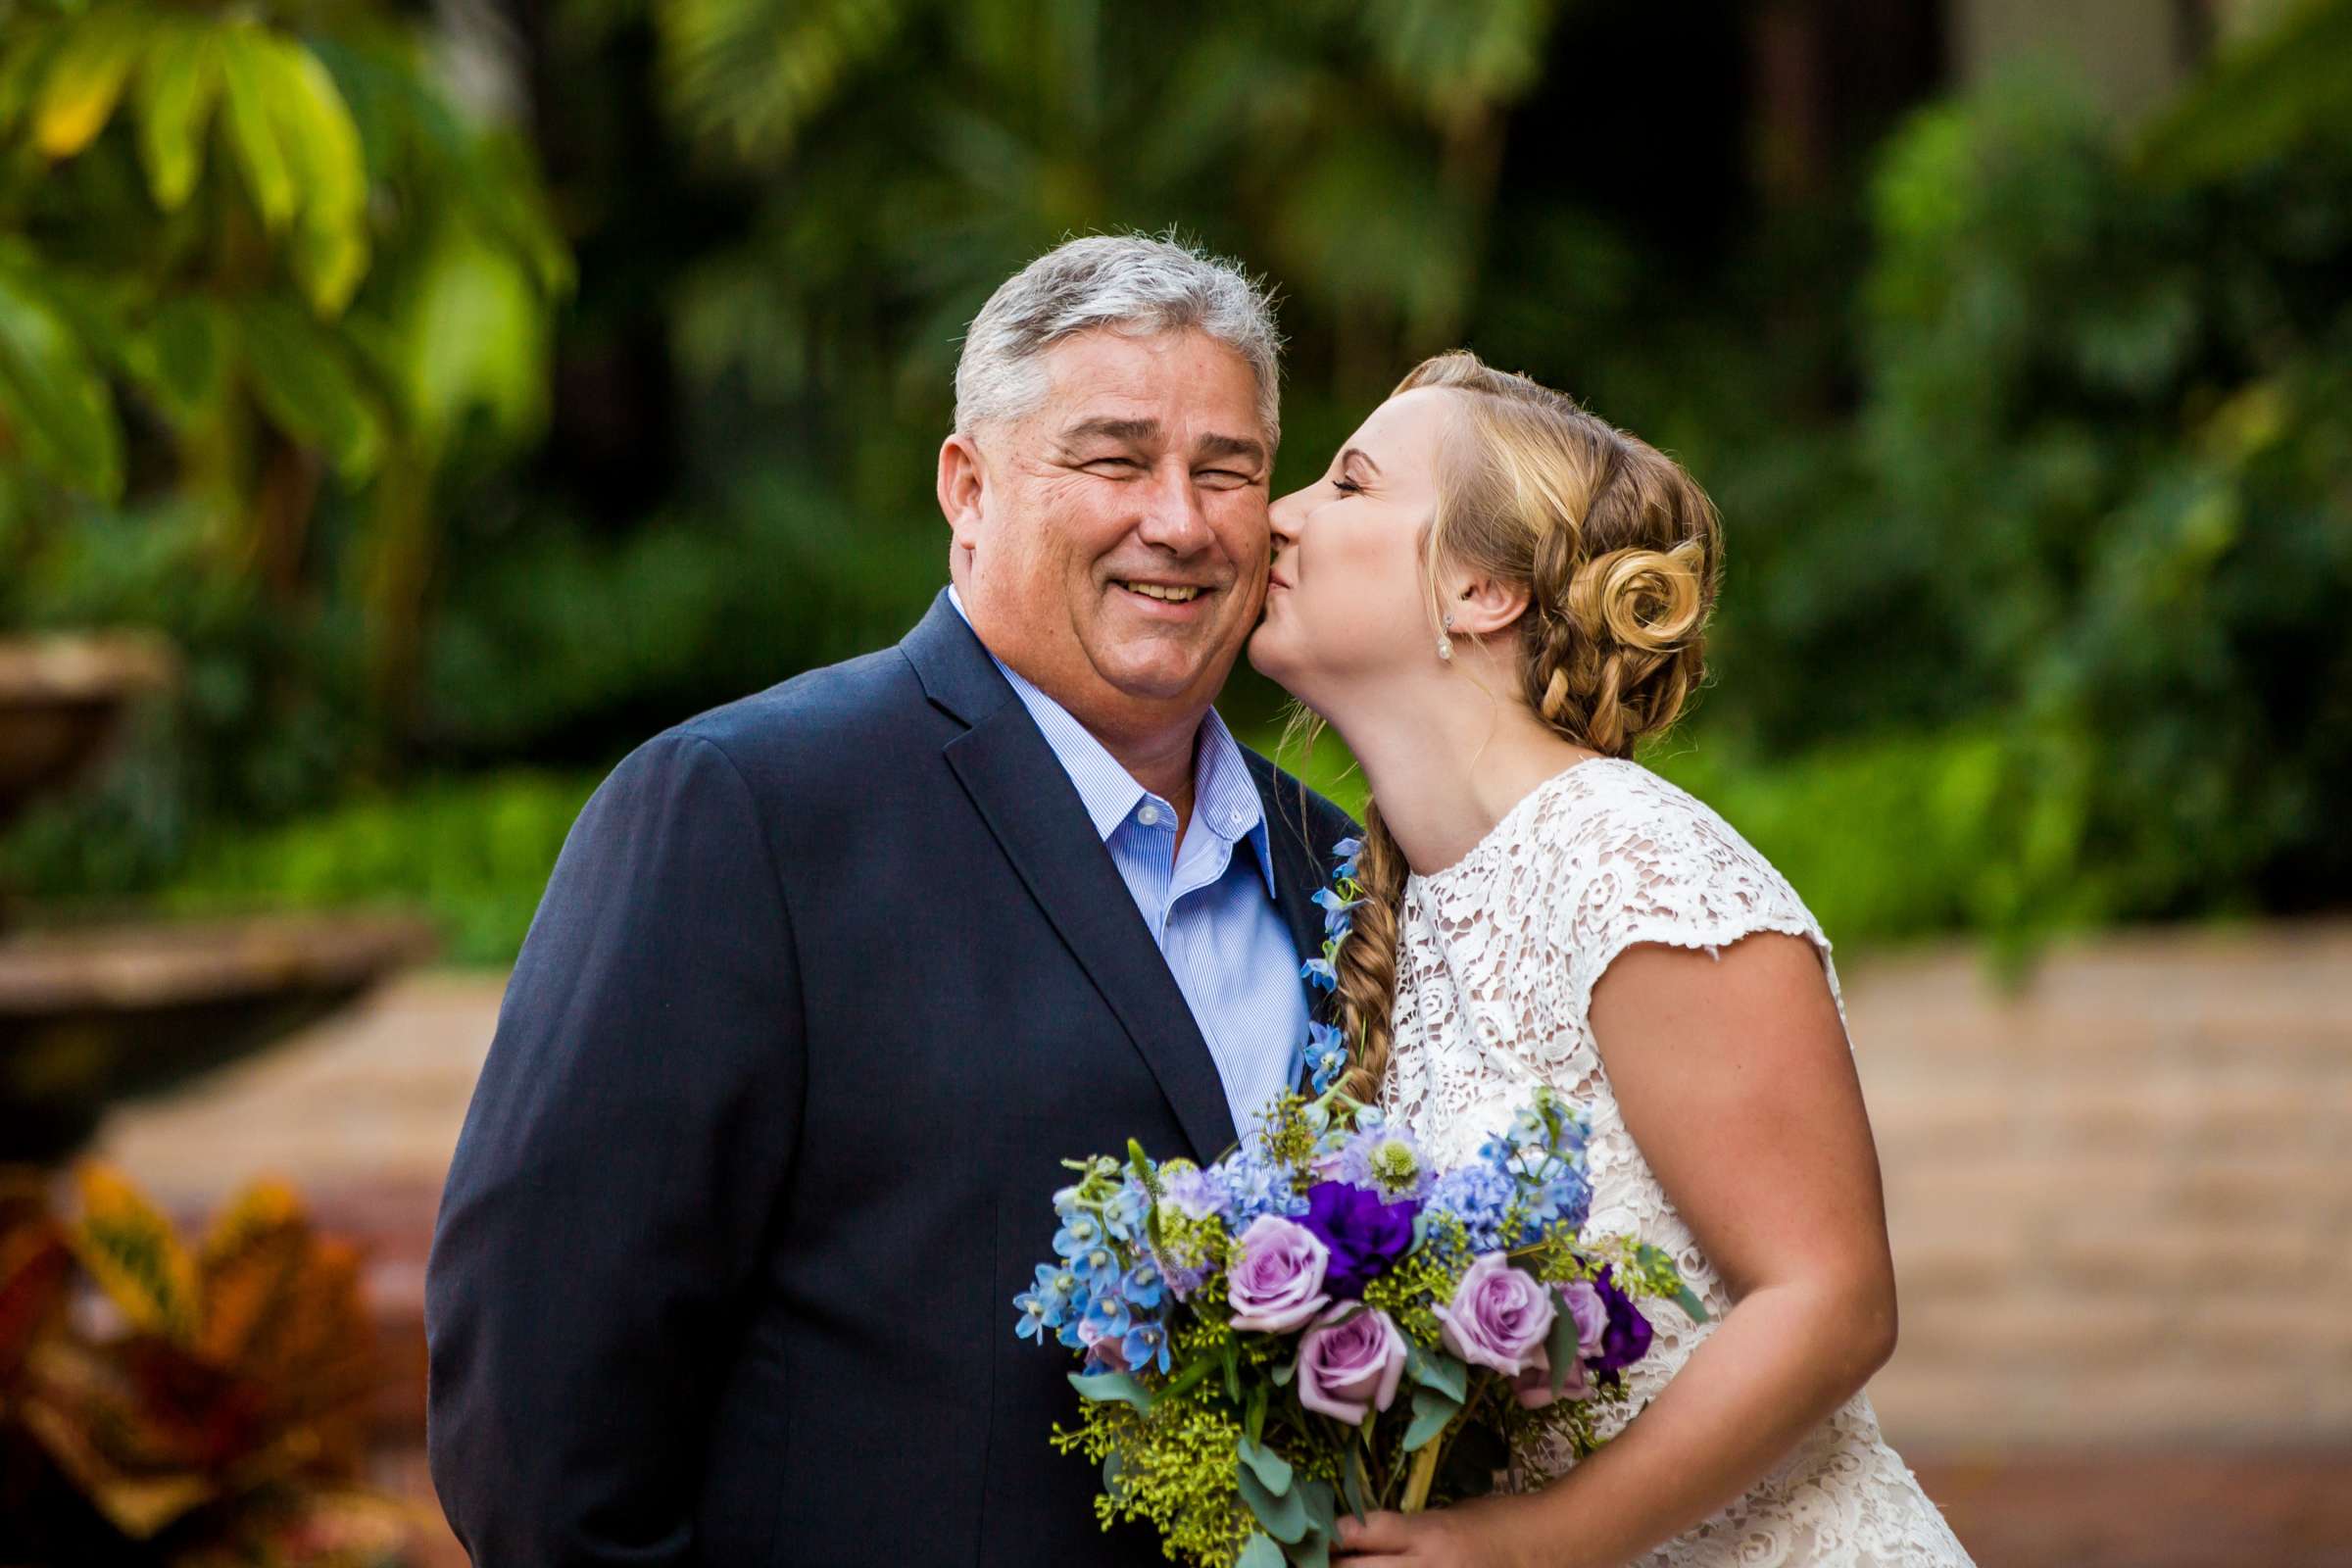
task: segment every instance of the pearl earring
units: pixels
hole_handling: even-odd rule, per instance
[[[1453,652],[1452,643],[1448,635],[1453,625],[1452,615],[1448,614],[1444,618],[1442,630],[1437,642],[1438,657],[1443,661],[1450,662]]]

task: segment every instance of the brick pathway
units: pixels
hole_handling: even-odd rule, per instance
[[[2352,1566],[2352,924],[2128,936],[2055,954],[2022,994],[1991,989],[1973,956],[1951,949],[1850,965],[1848,1007],[1882,1155],[1903,1301],[1902,1348],[1872,1389],[1889,1434],[1987,1568],[2199,1568]],[[495,1017],[500,978],[431,973],[404,980],[344,1020],[162,1102],[117,1112],[100,1147],[183,1211],[203,1210],[239,1178],[270,1169],[296,1180],[330,1223],[368,1238],[390,1372],[382,1478],[421,1498],[421,1263],[438,1189]],[[431,1568],[464,1561],[442,1535]]]

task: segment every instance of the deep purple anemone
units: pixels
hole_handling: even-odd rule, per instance
[[[1612,1270],[1604,1264],[1593,1283],[1607,1310],[1608,1318],[1598,1352],[1587,1359],[1587,1365],[1599,1374],[1614,1374],[1644,1356],[1650,1348],[1652,1333],[1650,1324],[1614,1281]]]
[[[1417,1199],[1384,1201],[1377,1192],[1339,1181],[1322,1181],[1309,1187],[1306,1194],[1308,1210],[1296,1221],[1325,1243],[1331,1256],[1323,1287],[1336,1299],[1357,1299],[1368,1282],[1382,1274],[1412,1246],[1415,1219],[1421,1206]]]

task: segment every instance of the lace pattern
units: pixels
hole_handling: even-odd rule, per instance
[[[1834,996],[1838,988],[1827,939],[1788,883],[1712,809],[1633,761],[1599,758],[1569,768],[1524,798],[1457,865],[1407,881],[1400,911],[1393,1057],[1382,1107],[1410,1126],[1441,1164],[1468,1160],[1539,1081],[1549,1083],[1591,1116],[1592,1231],[1636,1236],[1669,1250],[1711,1315],[1703,1326],[1670,1303],[1649,1303],[1654,1352],[1629,1372],[1634,1412],[1651,1400],[1733,1305],[1728,1289],[1660,1187],[1620,1116],[1586,1016],[1593,988],[1616,956],[1639,943],[1661,943],[1712,953],[1759,931],[1804,936],[1819,948]],[[1971,1561],[1896,1453],[1885,1444],[1867,1394],[1856,1394],[1733,1505],[1640,1559],[1644,1568],[1801,1564],[1854,1568],[1951,1568]],[[1532,1489],[1545,1475],[1513,1475],[1511,1485]]]

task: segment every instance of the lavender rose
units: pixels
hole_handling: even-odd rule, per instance
[[[1298,1224],[1276,1215],[1260,1215],[1237,1240],[1239,1254],[1228,1267],[1228,1298],[1235,1310],[1230,1322],[1233,1328],[1264,1332],[1286,1332],[1306,1323],[1331,1300],[1323,1288],[1330,1255],[1324,1242]]]
[[[1579,1280],[1561,1287],[1559,1294],[1562,1304],[1576,1325],[1579,1356],[1590,1357],[1600,1352],[1609,1320],[1609,1308],[1592,1282]]]
[[[1496,1251],[1480,1255],[1463,1274],[1449,1304],[1432,1309],[1442,1325],[1441,1339],[1447,1349],[1466,1362],[1487,1366],[1514,1378],[1532,1366],[1545,1365],[1544,1345],[1556,1313],[1551,1290],[1510,1265],[1504,1252]]]
[[[1350,1425],[1360,1425],[1371,1410],[1387,1410],[1395,1400],[1408,1352],[1403,1336],[1385,1312],[1377,1308],[1353,1309],[1342,1303],[1324,1314],[1324,1320],[1301,1337],[1297,1372],[1298,1397],[1302,1405]]]
[[[1307,1188],[1308,1209],[1299,1222],[1327,1245],[1331,1259],[1327,1285],[1332,1297],[1343,1300],[1359,1298],[1365,1284],[1385,1271],[1412,1246],[1414,1222],[1420,1206],[1418,1200],[1386,1200],[1379,1193],[1339,1181],[1320,1181]]]

